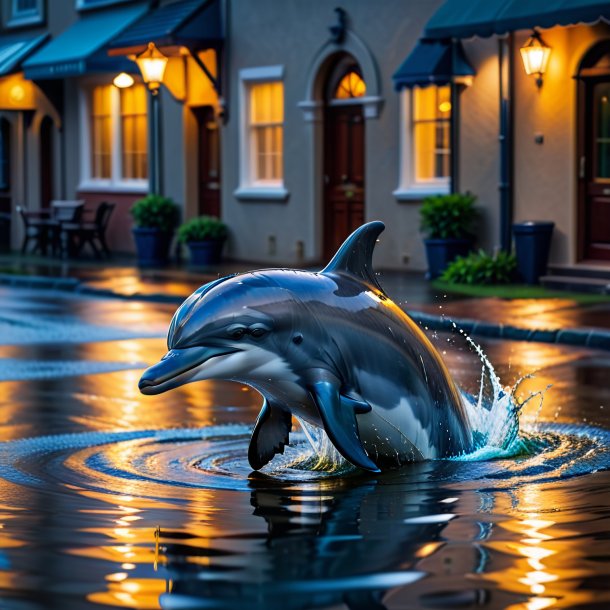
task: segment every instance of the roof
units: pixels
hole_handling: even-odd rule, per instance
[[[564,26],[580,23],[593,23],[603,20],[610,21],[610,2],[606,0],[446,0],[428,22],[425,31],[426,38],[468,38],[474,36],[488,37],[495,34],[502,34],[515,30]]]
[[[139,4],[103,10],[85,14],[65,31],[42,47],[23,64],[26,78],[33,79],[60,78],[94,72],[118,71],[135,68],[132,62],[119,58],[108,58],[106,47],[110,41],[146,12],[148,4]]]
[[[47,39],[48,35],[44,34],[37,36],[21,36],[17,37],[13,36],[4,36],[0,37],[0,76],[4,76],[19,69],[22,62],[38,48]]]
[[[192,49],[199,49],[216,46],[223,40],[220,9],[220,3],[216,0],[182,0],[161,7],[149,12],[141,18],[127,30],[113,40],[110,46],[111,52],[119,49],[137,53],[145,49],[149,42],[153,42],[157,47],[170,46],[185,46]]]

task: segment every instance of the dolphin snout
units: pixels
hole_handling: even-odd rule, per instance
[[[141,392],[146,395],[152,395],[159,394],[184,384],[190,380],[190,376],[185,374],[213,357],[227,354],[238,351],[234,348],[224,347],[194,347],[182,349],[172,349],[156,364],[150,367],[145,371],[140,379],[138,386]]]

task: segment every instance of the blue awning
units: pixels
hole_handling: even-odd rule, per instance
[[[439,86],[448,84],[462,77],[474,76],[475,72],[467,59],[462,46],[459,42],[452,43],[448,41],[421,39],[393,76],[396,91],[406,87],[435,85]]]
[[[488,37],[495,34],[503,34],[515,30],[564,26],[580,23],[595,23],[601,20],[610,21],[610,2],[606,0],[446,0],[429,21],[425,30],[425,37],[438,39],[451,38],[467,38],[475,36]]]
[[[25,37],[5,36],[0,36],[0,76],[4,76],[11,73],[19,70],[23,61],[29,56],[49,37],[46,33],[42,35]]]
[[[45,45],[22,64],[27,79],[45,79],[62,78],[96,72],[137,71],[134,63],[124,58],[108,58],[107,49],[108,43],[147,11],[147,3],[133,6],[119,7],[86,14],[65,31]]]
[[[220,5],[219,0],[182,0],[161,7],[148,13],[140,19],[131,27],[115,38],[110,45],[110,53],[114,55],[120,53],[139,53],[144,50],[149,42],[153,42],[158,47],[183,46],[193,50],[218,47],[223,39],[221,22]]]

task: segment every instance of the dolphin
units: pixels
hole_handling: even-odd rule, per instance
[[[265,398],[250,441],[248,457],[252,469],[260,469],[288,444],[293,414],[310,424],[323,428],[339,453],[354,466],[374,473],[414,461],[451,457],[474,450],[473,435],[463,399],[436,349],[416,324],[384,293],[372,269],[372,252],[385,224],[376,220],[363,225],[348,237],[327,266],[320,272],[289,269],[265,269],[221,278],[199,288],[178,308],[169,326],[167,355],[143,373],[138,386],[143,394],[158,394],[191,382],[210,379],[232,380],[255,388]]]

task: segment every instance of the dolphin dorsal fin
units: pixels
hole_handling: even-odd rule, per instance
[[[385,294],[378,282],[372,269],[372,255],[378,237],[385,228],[384,222],[378,221],[372,221],[361,226],[348,237],[325,268],[320,272],[326,274],[343,272],[351,274],[378,288],[381,292]]]

